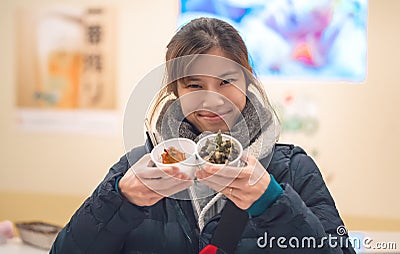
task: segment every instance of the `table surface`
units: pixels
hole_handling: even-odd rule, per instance
[[[354,239],[359,239],[360,244],[359,248],[355,248],[357,253],[400,253],[400,232],[349,232],[350,237]],[[48,254],[48,251],[41,249],[25,244],[18,238],[8,239],[6,244],[0,244],[0,254]],[[380,246],[387,247],[389,243],[395,243],[391,245],[392,249],[384,249],[380,247],[378,248],[378,243],[380,243]],[[369,248],[365,248],[365,243],[363,246],[363,241],[367,239],[366,243],[368,243]]]
[[[18,238],[14,238],[12,239],[8,239],[6,244],[4,244],[0,245],[0,254],[47,254],[50,252],[45,250],[41,249],[25,244]]]

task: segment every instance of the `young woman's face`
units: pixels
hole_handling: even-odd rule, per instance
[[[199,131],[208,131],[217,132],[218,130],[227,131],[234,125],[245,105],[246,101],[246,86],[245,77],[243,72],[239,65],[232,61],[225,59],[228,58],[220,49],[214,49],[207,52],[208,56],[195,60],[189,71],[190,75],[184,79],[178,82],[177,88],[178,96],[180,100],[183,113],[189,122],[193,124]]]

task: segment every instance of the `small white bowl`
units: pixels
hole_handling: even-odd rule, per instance
[[[195,172],[197,168],[197,162],[195,154],[196,144],[195,142],[189,139],[185,138],[173,138],[164,141],[154,147],[151,153],[151,160],[155,163],[157,167],[162,168],[173,166],[179,167],[180,172],[187,174],[192,180],[194,178]],[[162,163],[162,154],[164,153],[164,149],[171,147],[172,146],[185,154],[186,158],[184,161],[179,162],[170,164],[166,164]]]
[[[197,142],[196,149],[196,156],[198,159],[201,165],[204,164],[221,165],[225,165],[223,164],[214,164],[207,161],[202,158],[199,153],[201,149],[205,144],[207,140],[214,140],[215,138],[218,134],[211,134],[202,138]],[[243,152],[243,148],[240,142],[235,138],[229,135],[225,134],[221,134],[223,140],[230,140],[235,144],[239,151],[237,158],[236,158],[232,161],[228,162],[229,167],[230,166],[239,166],[240,164],[240,160],[242,156]]]

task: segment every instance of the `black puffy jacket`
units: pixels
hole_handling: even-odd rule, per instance
[[[65,254],[94,253],[98,254],[129,253],[198,253],[210,240],[220,218],[219,213],[206,223],[201,233],[195,220],[191,201],[186,201],[164,198],[151,207],[139,207],[131,203],[115,190],[115,180],[126,172],[130,167],[127,156],[130,162],[135,162],[146,153],[145,147],[137,147],[123,157],[110,169],[108,174],[92,194],[75,213],[69,222],[59,234],[54,243],[50,253]],[[355,253],[352,247],[346,242],[347,234],[338,234],[337,229],[344,224],[339,215],[332,198],[315,163],[301,148],[288,145],[277,144],[271,161],[267,169],[283,187],[283,194],[261,215],[250,219],[236,248],[237,253]],[[278,241],[278,237],[285,237],[284,240]],[[262,165],[267,164],[261,159]],[[307,248],[311,246],[316,248]]]

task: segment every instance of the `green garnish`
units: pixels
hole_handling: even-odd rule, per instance
[[[207,139],[203,147],[200,149],[199,154],[203,159],[211,163],[216,164],[226,164],[234,160],[238,157],[239,153],[238,149],[232,140],[227,138],[224,140],[222,136],[220,129],[219,131],[214,139]]]

